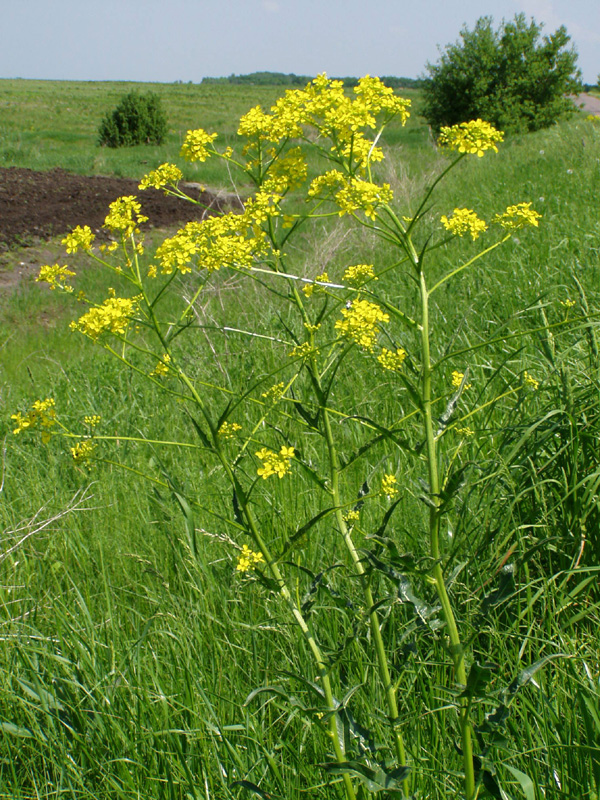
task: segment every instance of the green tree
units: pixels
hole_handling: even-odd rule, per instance
[[[100,125],[98,133],[98,144],[113,147],[131,146],[141,144],[162,144],[167,132],[167,119],[161,104],[160,97],[153,93],[142,94],[133,91],[123,96],[117,107],[105,116]]]
[[[577,54],[573,47],[568,47],[570,39],[563,25],[550,36],[542,36],[542,26],[532,19],[528,22],[524,14],[518,14],[511,22],[503,22],[496,31],[491,17],[482,17],[477,21],[473,30],[463,27],[458,41],[445,47],[437,64],[427,64],[429,77],[424,86],[425,99],[424,116],[436,131],[443,127],[481,117],[506,132],[524,132],[547,127],[574,112],[574,105],[566,96],[581,90],[581,72],[576,68]]]

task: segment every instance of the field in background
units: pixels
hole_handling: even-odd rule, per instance
[[[87,490],[94,497],[31,537],[0,564],[0,716],[0,798],[60,800],[218,800],[248,796],[232,782],[248,779],[278,798],[328,800],[335,794],[317,765],[326,759],[326,742],[313,738],[302,716],[274,697],[242,706],[251,688],[283,681],[282,671],[307,675],[306,657],[293,643],[287,619],[265,588],[235,576],[235,552],[220,539],[227,530],[212,514],[196,508],[201,557],[193,561],[187,548],[184,520],[168,489],[106,463],[89,472],[74,465],[62,441],[43,447],[11,434],[10,414],[40,397],[51,396],[66,419],[102,413],[107,430],[170,440],[187,435],[187,421],[105,353],[67,330],[79,307],[29,281],[0,301],[0,440],[4,441],[0,499],[1,553],[45,519],[64,512],[77,492]],[[498,663],[481,719],[520,672],[543,657],[563,654],[538,672],[512,705],[499,773],[513,800],[597,800],[600,789],[599,575],[600,301],[600,125],[577,120],[502,144],[500,154],[464,162],[437,198],[432,221],[456,206],[475,208],[484,219],[513,202],[530,201],[544,215],[539,231],[523,233],[436,295],[437,356],[493,339],[492,346],[446,365],[448,372],[469,366],[475,404],[497,393],[496,365],[504,363],[507,386],[518,385],[524,369],[540,383],[538,389],[475,418],[475,436],[464,443],[478,479],[456,505],[446,542],[457,570],[453,590],[469,610],[496,588],[505,558],[514,569],[514,581],[501,601],[476,620],[471,642],[476,656]],[[166,146],[112,152],[89,145],[101,117],[131,85],[1,81],[0,86],[0,164],[139,176],[164,160],[175,160],[185,130],[198,126],[225,132],[224,144],[234,141],[237,117],[255,103],[270,104],[279,92],[261,88],[143,85],[162,95],[172,129]],[[402,683],[402,729],[421,774],[420,798],[456,797],[458,756],[447,740],[452,699],[443,637],[418,626],[396,643],[396,676]],[[188,358],[211,384],[238,386],[271,368],[278,353],[253,347],[222,329],[276,325],[281,308],[225,273],[214,273],[201,314],[203,327]],[[443,158],[430,142],[427,129],[414,121],[405,129],[389,130],[381,175],[392,184],[401,213],[409,214]],[[349,262],[389,263],[393,256],[337,219],[307,232],[295,257],[297,271],[313,276],[325,269],[336,277]],[[204,495],[210,465],[174,452],[118,440],[105,454],[134,470],[151,471],[163,485],[167,473],[187,496],[219,509],[217,497]],[[401,550],[421,551],[424,509],[417,499],[419,471],[406,463],[402,498],[392,529]],[[362,410],[386,377],[340,373],[337,391]],[[287,502],[287,514],[273,521],[274,530],[293,531],[297,518],[311,512],[313,486],[307,480]],[[67,261],[81,269],[76,288],[92,295],[113,284],[77,256]],[[403,274],[387,274],[385,289],[412,313],[416,295]],[[305,557],[337,557],[335,536],[322,525]],[[319,606],[321,636],[333,648],[343,634],[337,614]],[[189,178],[222,187],[224,174],[210,163],[190,167]],[[409,604],[397,604],[391,613],[389,636],[412,626]],[[384,724],[373,709],[364,707],[357,692],[357,715],[375,726]],[[450,255],[442,248],[433,269],[447,271]],[[350,667],[349,684],[371,680]],[[207,396],[222,403],[220,392],[207,388]],[[54,264],[56,243],[44,247]],[[189,278],[181,278],[177,289],[188,291]]]
[[[58,166],[77,173],[139,178],[163,162],[176,160],[186,132],[196,128],[219,132],[219,143],[224,147],[235,142],[238,119],[253,106],[260,105],[267,110],[284,92],[286,87],[217,85],[211,84],[147,84],[120,82],[74,82],[0,79],[0,166],[19,166],[43,170]],[[168,119],[169,129],[167,140],[162,146],[139,146],[114,150],[97,146],[97,131],[103,117],[115,107],[123,95],[132,90],[159,94]],[[220,184],[228,178],[220,161],[206,163],[201,172],[203,182],[210,186]],[[428,133],[413,121],[401,136],[422,140]],[[187,180],[199,180],[200,166],[187,164],[183,169]],[[418,91],[406,90],[401,96],[419,98]],[[399,134],[399,126],[392,126],[390,133],[393,142]]]

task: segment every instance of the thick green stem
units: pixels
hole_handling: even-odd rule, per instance
[[[429,517],[430,551],[435,563],[432,575],[447,627],[456,681],[465,687],[467,680],[463,649],[451,603],[445,584],[440,555],[439,533],[440,525],[440,492],[437,447],[433,426],[431,380],[432,370],[429,341],[429,311],[428,304],[429,296],[423,272],[420,269],[420,289],[422,308],[422,397],[429,478],[429,494],[431,502]],[[475,786],[471,729],[468,699],[461,699],[459,710],[459,723],[462,743],[466,794],[467,800],[475,800]]]

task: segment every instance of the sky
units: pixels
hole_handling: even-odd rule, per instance
[[[423,76],[427,62],[436,63],[440,48],[457,40],[462,25],[472,28],[479,16],[492,16],[496,25],[520,12],[544,24],[544,33],[551,33],[564,24],[579,55],[578,64],[585,82],[595,84],[600,70],[600,0],[393,0],[101,0],[0,0],[0,78],[83,80],[121,80],[159,82],[198,82],[204,77],[247,73],[262,70],[313,76],[324,71],[330,76],[390,75],[408,77]]]

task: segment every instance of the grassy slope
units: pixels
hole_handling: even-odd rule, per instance
[[[1,564],[2,633],[11,644],[0,656],[0,798],[227,798],[233,780],[246,778],[285,798],[332,797],[316,764],[326,759],[325,746],[304,721],[276,699],[240,706],[252,687],[282,681],[281,669],[307,675],[307,664],[281,611],[261,587],[234,579],[235,553],[218,538],[228,531],[212,515],[197,510],[201,559],[190,558],[182,517],[168,493],[106,464],[90,475],[72,465],[59,444],[43,449],[11,436],[7,414],[39,396],[53,395],[66,418],[102,412],[108,430],[146,433],[149,437],[187,437],[185,419],[102,353],[65,330],[75,313],[60,298],[27,283],[2,307],[0,384],[3,409],[0,432],[7,445],[0,517],[6,543],[18,541],[17,526],[43,505],[42,519],[65,508],[75,492],[94,481],[89,510],[70,514],[34,536]],[[476,404],[499,392],[493,368],[503,359],[509,380],[518,385],[524,368],[540,380],[540,388],[475,418],[476,437],[464,444],[478,474],[453,514],[455,563],[462,566],[453,592],[464,601],[476,656],[500,664],[479,719],[498,702],[500,690],[537,659],[561,652],[571,657],[546,665],[513,704],[500,761],[532,777],[533,787],[499,764],[499,776],[512,797],[597,798],[600,739],[596,594],[597,520],[592,477],[598,475],[597,321],[600,233],[594,187],[599,184],[600,132],[587,123],[575,122],[505,144],[500,155],[463,164],[436,201],[435,216],[465,204],[486,217],[510,203],[530,199],[545,215],[539,232],[529,232],[437,295],[435,349],[441,355],[450,338],[455,352],[491,336],[496,343],[477,354],[451,359],[446,370],[470,366]],[[457,758],[446,732],[453,719],[443,639],[414,625],[410,607],[393,605],[385,635],[397,646],[397,676],[401,683],[403,725],[423,797],[455,797]],[[218,331],[221,325],[253,329],[276,320],[277,304],[266,306],[253,289],[218,274],[210,294],[205,319],[217,327],[199,342],[193,356],[211,381],[243,386],[246,376],[270,369],[277,352],[245,346]],[[391,258],[362,237],[345,239],[338,223],[306,235],[296,266],[312,272],[325,266],[334,276],[348,263]],[[416,127],[390,153],[389,178],[407,211],[439,158]],[[165,470],[206,507],[225,510],[216,496],[205,496],[212,465],[177,452],[159,452]],[[419,553],[422,506],[413,496],[419,466],[397,463],[407,486],[392,529],[402,548]],[[282,483],[272,534],[292,527],[313,508],[313,487],[299,480],[292,496]],[[477,606],[508,550],[516,570],[516,586],[508,603],[478,619]],[[338,400],[359,409],[379,384],[368,369],[362,375],[340,374]],[[344,635],[343,615],[325,607],[317,609],[320,635],[332,648]],[[109,453],[114,459],[146,471],[153,451],[121,440]],[[309,563],[338,557],[330,532],[324,525],[305,553]],[[382,290],[403,298],[408,312],[414,300],[410,284],[396,273]],[[567,313],[560,300],[575,299],[572,319],[582,318],[589,303],[589,323],[560,327]],[[91,269],[82,273],[79,288],[105,290],[105,278]],[[355,713],[376,727],[381,723],[358,691]],[[581,520],[587,520],[589,538],[577,573],[570,573],[582,541]],[[371,680],[348,665],[347,686]],[[553,335],[523,332],[543,328],[544,318],[557,326]],[[441,250],[433,269],[447,269],[450,255]],[[363,524],[372,526],[382,509],[374,508]],[[183,95],[202,87],[164,87]],[[230,132],[235,128],[228,111],[221,112]],[[90,98],[94,84],[82,85]]]

